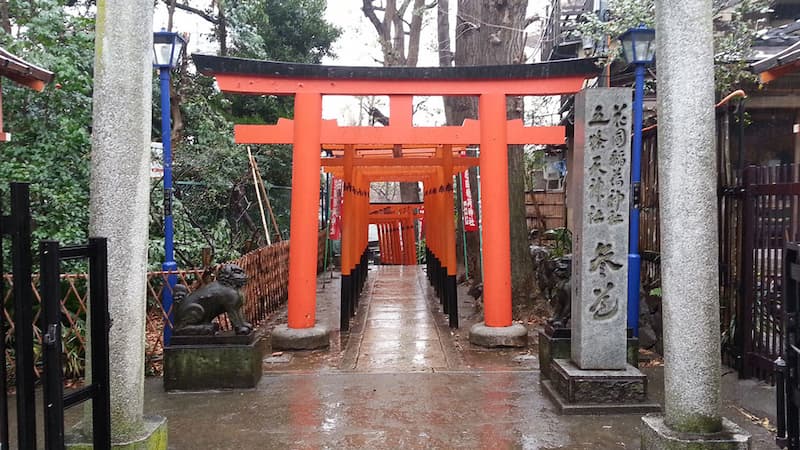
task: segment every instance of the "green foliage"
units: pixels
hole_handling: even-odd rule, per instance
[[[180,71],[174,78],[184,128],[173,141],[173,150],[175,198],[173,205],[176,257],[181,267],[200,265],[202,248],[211,248],[215,262],[234,259],[257,243],[264,243],[264,234],[246,148],[233,144],[233,123],[275,123],[279,117],[293,117],[293,98],[284,96],[231,96],[219,93],[213,86],[213,79],[187,71]],[[312,63],[319,63],[324,55],[330,54],[331,44],[340,32],[324,20],[325,0],[302,0],[290,2],[279,0],[236,0],[223,3],[229,37],[228,56]],[[290,200],[291,191],[280,187],[290,186],[292,169],[291,145],[253,145],[251,149],[261,172],[282,236],[288,239]],[[150,259],[152,268],[157,269],[163,259],[163,197],[161,185],[154,185],[151,196]],[[153,118],[154,135],[160,135],[160,112],[156,103]],[[158,82],[154,80],[154,99],[159,97]],[[268,228],[272,229],[271,220],[267,216]]]
[[[535,186],[536,174],[541,174],[544,166],[544,151],[540,149],[530,148],[526,148],[524,155],[525,173],[525,190],[528,191],[533,190]]]
[[[552,259],[556,259],[572,252],[572,233],[568,228],[562,227],[546,230],[544,233],[544,238],[553,241],[553,246],[551,249],[550,256]]]
[[[753,74],[747,70],[747,60],[751,53],[752,45],[756,36],[757,19],[764,13],[769,5],[770,0],[742,0],[735,5],[729,21],[715,20],[715,39],[714,43],[716,88],[721,92],[728,92],[738,85],[755,80]],[[621,56],[621,50],[616,43],[616,38],[629,28],[644,25],[651,28],[655,27],[655,0],[610,0],[608,6],[611,13],[610,20],[604,23],[594,14],[586,14],[583,22],[578,24],[578,30],[585,36],[598,41],[605,36],[612,38],[612,44],[607,53],[597,56],[608,56],[606,64]],[[728,0],[714,0],[713,5],[715,14],[732,6],[735,2]]]
[[[88,220],[89,169],[93,49],[94,39],[92,18],[66,11],[62,2],[51,0],[28,1],[9,1],[14,36],[0,30],[0,44],[16,55],[55,73],[55,80],[40,93],[10,82],[3,83],[3,109],[5,117],[4,128],[12,134],[12,141],[0,145],[0,180],[30,182],[34,224],[33,231],[34,242],[44,238],[57,239],[65,243],[74,243],[86,240]],[[4,200],[8,198],[8,186],[3,182],[0,186],[0,195]]]

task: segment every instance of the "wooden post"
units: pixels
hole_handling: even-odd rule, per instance
[[[291,217],[291,241],[289,263],[288,323],[289,328],[310,328],[315,326],[316,292],[317,238],[318,212],[319,178],[321,164],[320,149],[320,138],[322,103],[322,96],[317,93],[296,93],[295,98],[294,141],[293,154]]]
[[[484,288],[485,324],[489,327],[503,327],[512,325],[510,246],[510,232],[508,194],[508,170],[506,112],[506,96],[500,92],[490,92],[481,95],[479,101],[480,133],[480,164],[482,203],[482,228],[484,271]]]

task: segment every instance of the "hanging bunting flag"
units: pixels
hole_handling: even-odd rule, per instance
[[[343,180],[335,177],[332,178],[331,200],[331,206],[329,228],[329,240],[341,240],[341,218],[343,194]]]
[[[468,171],[464,171],[461,175],[463,217],[464,227],[465,231],[471,232],[478,231],[478,226],[474,206],[471,195]]]

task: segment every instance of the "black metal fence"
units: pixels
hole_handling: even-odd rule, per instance
[[[774,372],[773,361],[783,352],[782,325],[782,249],[785,242],[798,239],[800,224],[800,167],[796,165],[774,166],[750,166],[743,171],[735,170],[741,161],[741,149],[732,148],[731,137],[741,133],[742,122],[734,117],[739,112],[724,107],[717,110],[718,222],[719,257],[720,329],[724,362],[737,370],[741,376],[771,380]],[[656,128],[652,127],[643,134],[642,175],[642,203],[639,247],[642,255],[642,286],[646,293],[652,288],[660,286],[660,249],[658,151]]]
[[[4,318],[15,319],[14,336],[16,399],[17,449],[36,449],[36,412],[34,390],[36,379],[34,370],[35,322],[42,331],[40,343],[45,367],[41,379],[44,387],[44,444],[46,449],[64,449],[64,409],[88,400],[92,401],[92,434],[93,448],[110,449],[110,405],[108,359],[108,335],[110,323],[107,306],[107,255],[105,238],[92,238],[87,246],[61,247],[54,240],[41,243],[40,251],[42,272],[42,294],[39,314],[34,317],[34,298],[32,286],[31,224],[29,189],[27,184],[11,183],[11,215],[0,218],[0,253],[2,253],[2,235],[11,236],[12,271],[15,282],[13,289],[14,305],[13,314],[5,314]],[[92,371],[92,383],[65,396],[63,391],[64,375],[64,363],[61,326],[64,319],[62,314],[60,264],[63,259],[88,258],[90,270],[90,287]],[[0,364],[0,448],[9,448],[8,409],[6,364]],[[0,354],[5,354],[5,319],[0,324]]]

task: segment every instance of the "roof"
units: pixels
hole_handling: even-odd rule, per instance
[[[599,71],[594,58],[575,59],[529,64],[446,67],[381,67],[335,66],[268,61],[196,54],[192,56],[198,71],[205,74],[235,74],[299,79],[356,80],[506,80],[571,76],[587,74],[596,75]]]
[[[39,91],[43,90],[44,86],[53,80],[54,75],[53,73],[28,62],[8,52],[4,48],[0,47],[0,75],[35,90]]]
[[[767,83],[787,74],[800,70],[800,42],[797,42],[780,52],[772,56],[763,59],[751,65],[751,69],[759,76],[759,80],[763,83]]]

